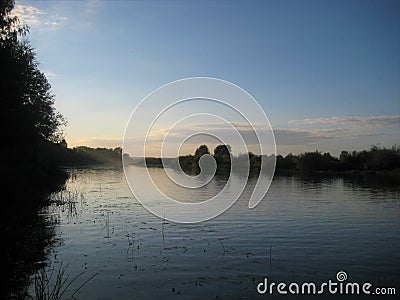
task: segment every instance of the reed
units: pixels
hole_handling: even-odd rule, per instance
[[[44,267],[38,271],[34,276],[33,283],[33,290],[34,294],[29,297],[30,299],[41,300],[58,300],[66,298],[67,292],[69,292],[73,299],[74,295],[96,276],[100,273],[99,271],[95,273],[87,279],[81,283],[78,287],[74,289],[69,289],[75,281],[85,273],[85,270],[75,276],[71,280],[69,274],[66,274],[66,270],[68,265],[64,267],[62,261],[57,268],[55,262],[49,270]]]

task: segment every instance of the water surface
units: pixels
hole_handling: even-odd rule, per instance
[[[344,178],[336,177],[318,178],[276,177],[266,197],[256,209],[250,211],[246,206],[256,179],[251,179],[242,196],[226,213],[210,221],[192,225],[177,224],[159,219],[144,209],[132,195],[128,187],[122,170],[108,169],[79,169],[73,171],[66,190],[78,194],[76,210],[69,210],[64,207],[52,207],[49,212],[57,221],[58,240],[49,257],[49,265],[62,263],[71,278],[84,271],[68,290],[69,296],[79,288],[81,284],[93,276],[74,296],[80,299],[162,299],[177,297],[181,299],[247,299],[272,297],[257,295],[256,286],[265,277],[272,281],[299,282],[310,281],[323,282],[335,278],[337,272],[343,269],[348,275],[350,281],[368,282],[382,286],[395,286],[399,292],[400,264],[400,190],[397,186],[362,178]],[[224,178],[218,178],[198,196],[202,199],[214,195],[224,184]],[[163,169],[151,169],[152,175],[165,182]],[[277,296],[281,299],[304,299],[304,296]],[[193,199],[193,193],[176,195],[182,199]],[[168,193],[175,193],[172,187]]]

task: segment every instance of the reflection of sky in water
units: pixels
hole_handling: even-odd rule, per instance
[[[100,273],[81,289],[76,296],[83,298],[152,299],[156,297],[164,299],[179,296],[186,299],[247,297],[252,299],[256,294],[256,284],[266,276],[273,281],[326,281],[334,278],[338,270],[345,270],[352,281],[369,281],[380,286],[398,286],[400,258],[400,190],[394,186],[388,187],[376,182],[337,178],[317,179],[298,179],[287,177],[276,177],[267,196],[255,210],[248,210],[247,205],[254,179],[250,181],[242,196],[232,208],[218,218],[203,223],[188,225],[165,222],[146,211],[131,195],[122,171],[118,170],[87,169],[76,171],[76,179],[68,183],[67,189],[83,192],[84,200],[78,203],[78,217],[69,219],[62,212],[59,233],[61,237],[60,244],[55,247],[56,260],[69,264],[67,269],[71,277],[85,270],[82,281],[100,270]],[[195,196],[200,200],[216,193],[223,185],[224,179],[215,179]],[[174,187],[166,183],[161,169],[149,169],[169,193],[174,193]],[[193,195],[181,194],[182,198],[193,199]],[[81,282],[76,282],[71,289],[77,288]]]

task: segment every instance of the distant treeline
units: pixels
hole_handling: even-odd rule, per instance
[[[182,169],[185,173],[192,174],[198,174],[200,171],[199,165],[199,161],[202,155],[209,154],[211,153],[206,145],[200,145],[196,150],[194,155],[190,155],[180,156],[177,158],[164,158],[164,165],[162,159],[158,157],[145,157],[146,166],[151,167],[162,167],[165,165],[167,167],[178,167],[178,162]],[[231,165],[231,147],[228,145],[218,145],[214,150],[213,156],[217,163],[217,171],[221,172],[229,169]],[[126,161],[132,164],[141,164],[141,160],[127,158]]]
[[[372,146],[369,150],[357,151],[342,151],[338,158],[331,155],[329,152],[323,153],[319,151],[307,152],[296,155],[290,153],[286,156],[278,155],[276,158],[276,174],[313,173],[362,173],[379,174],[400,173],[400,147],[394,146],[390,149],[377,146]],[[217,163],[217,171],[222,172],[230,169],[231,163],[231,156],[234,163],[243,164],[248,159],[250,163],[250,171],[254,173],[259,171],[261,166],[261,156],[252,153],[242,154],[236,157],[231,155],[231,147],[228,145],[219,145],[214,150],[213,156]],[[198,163],[201,156],[210,153],[206,145],[201,145],[196,151],[194,155],[181,156],[178,158],[167,160],[167,167],[173,165],[174,160],[178,159],[181,167],[186,173],[199,173],[200,171]],[[162,163],[161,158],[149,157],[145,159],[147,166],[161,167]],[[265,156],[268,165],[273,160],[273,156]]]
[[[339,158],[333,157],[329,152],[321,153],[320,151],[308,152],[297,155],[289,154],[284,157],[280,155],[277,156],[277,172],[287,172],[291,173],[298,172],[319,172],[356,173],[391,173],[400,171],[400,147],[394,146],[389,149],[377,146],[372,146],[369,150],[357,151],[342,151]]]
[[[41,151],[45,152],[47,157],[50,157],[52,161],[57,161],[59,165],[66,167],[73,166],[87,166],[94,165],[117,166],[122,166],[122,147],[117,147],[113,149],[109,148],[93,148],[85,146],[81,146],[75,147],[71,149],[67,147],[67,146],[64,140],[63,142],[58,144],[50,143]]]

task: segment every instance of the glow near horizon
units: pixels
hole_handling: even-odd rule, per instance
[[[70,146],[84,145],[113,147],[120,146],[125,126],[131,112],[143,97],[163,84],[186,77],[207,76],[228,80],[246,89],[258,100],[268,115],[276,134],[278,153],[299,152],[318,149],[336,154],[343,149],[350,150],[368,148],[372,143],[390,147],[400,141],[400,24],[400,5],[397,1],[309,2],[288,1],[282,2],[204,2],[62,1],[16,1],[16,14],[32,28],[29,37],[38,55],[42,70],[47,74],[56,95],[56,107],[70,121],[65,134]]]

